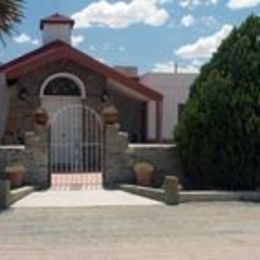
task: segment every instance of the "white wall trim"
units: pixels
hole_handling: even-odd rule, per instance
[[[76,85],[80,88],[81,92],[81,97],[82,99],[86,99],[86,95],[85,86],[81,79],[77,76],[71,73],[65,72],[59,72],[61,73],[56,73],[48,77],[44,82],[41,87],[40,92],[40,98],[46,97],[48,96],[44,95],[44,91],[47,86],[50,82],[56,78],[63,77],[63,78],[67,78],[75,82]],[[48,97],[50,97],[49,95]]]

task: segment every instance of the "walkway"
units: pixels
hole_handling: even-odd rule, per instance
[[[53,208],[66,207],[82,207],[105,206],[136,206],[140,205],[144,206],[153,205],[159,205],[162,203],[134,195],[121,191],[115,191],[105,190],[101,189],[87,190],[65,190],[50,190],[39,192],[35,192],[13,205],[13,208],[44,208],[49,207]]]
[[[52,185],[52,189],[58,190],[66,188],[69,189],[75,190],[94,189],[101,188],[102,186],[102,173],[73,173],[55,173],[57,174],[52,174],[52,179],[51,181]]]

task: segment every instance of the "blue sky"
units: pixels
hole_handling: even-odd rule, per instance
[[[180,69],[185,72],[196,72],[201,65],[208,60],[224,38],[229,34],[233,26],[237,26],[251,13],[260,14],[260,0],[128,0],[124,1],[108,0],[95,1],[81,0],[47,0],[43,1],[27,0],[24,9],[25,18],[22,24],[16,27],[17,33],[11,38],[7,38],[7,46],[0,46],[0,61],[5,62],[41,46],[41,34],[39,28],[39,20],[44,17],[57,12],[73,17],[76,21],[76,27],[73,34],[73,42],[76,47],[94,57],[111,65],[137,65],[141,73],[148,71],[172,71],[174,63],[178,62]]]

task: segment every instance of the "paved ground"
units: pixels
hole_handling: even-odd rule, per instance
[[[260,204],[247,203],[221,203],[195,203],[183,204],[177,207],[169,207],[161,205],[147,206],[112,207],[64,208],[46,208],[42,209],[38,208],[29,209],[21,208],[14,208],[0,214],[0,260],[14,260],[18,259],[35,260],[73,259],[108,260],[142,260],[146,259],[153,260],[163,259],[168,260],[260,260]]]
[[[90,173],[86,174],[74,173],[67,174],[69,173],[55,173],[57,174],[52,174],[52,178],[51,181],[52,185],[52,189],[56,190],[60,190],[65,188],[69,188],[75,190],[87,190],[90,188],[94,189],[101,188],[102,186],[102,173]]]
[[[12,207],[17,208],[47,208],[74,207],[83,207],[104,206],[108,206],[141,205],[157,205],[161,203],[148,199],[121,191],[107,191],[102,189],[86,190],[67,190],[65,186],[65,190],[51,190],[40,192],[35,192],[26,197],[18,202]]]

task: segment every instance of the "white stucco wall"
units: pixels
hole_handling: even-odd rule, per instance
[[[4,130],[5,122],[8,109],[9,103],[9,89],[7,88],[5,76],[0,74],[0,138],[1,140]]]
[[[42,32],[42,36],[43,44],[47,44],[51,42],[56,40],[60,40],[66,43],[71,44],[71,37],[72,29],[70,24],[63,24],[65,25],[57,24],[45,24],[43,29]]]
[[[174,127],[176,126],[178,119],[178,108],[179,104],[185,103],[188,97],[189,93],[190,87],[196,78],[198,74],[186,74],[178,73],[180,74],[168,73],[147,73],[141,77],[141,82],[147,86],[158,91],[163,94],[164,98],[163,105],[163,113],[162,136],[163,140],[171,140]],[[152,102],[149,104],[148,127],[148,138],[152,140],[155,139],[155,106]]]

